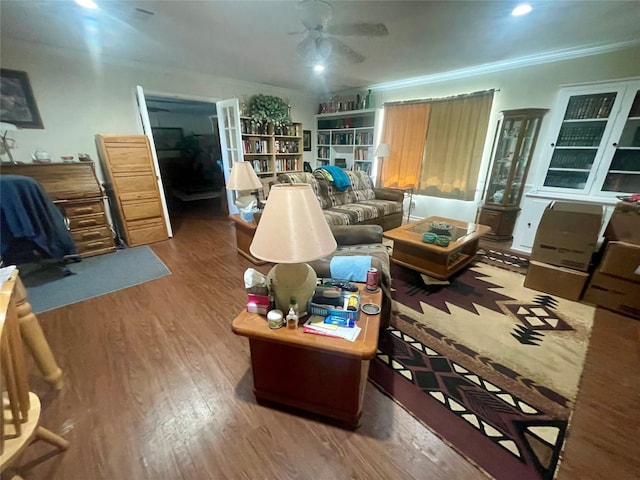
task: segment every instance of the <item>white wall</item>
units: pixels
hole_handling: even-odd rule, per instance
[[[481,201],[486,173],[490,160],[492,146],[500,111],[521,108],[553,108],[558,88],[565,85],[618,79],[632,77],[640,75],[640,47],[636,46],[625,50],[541,65],[532,66],[496,73],[474,76],[426,85],[374,92],[376,106],[380,106],[385,102],[415,99],[437,98],[489,89],[500,89],[495,94],[475,201],[467,202],[414,195],[415,208],[410,212],[412,217],[421,218],[433,215],[437,215],[469,221],[473,221]],[[544,172],[542,170],[545,159],[541,157],[543,149],[536,148],[527,180],[528,189]],[[542,142],[550,142],[548,129],[551,110],[542,122],[538,145]]]
[[[141,85],[146,92],[184,95],[203,100],[247,97],[259,93],[278,96],[290,100],[293,120],[303,123],[304,129],[311,129],[319,99],[294,91],[191,72],[158,70],[138,64],[118,62],[109,59],[95,58],[76,52],[2,38],[0,54],[3,68],[26,71],[44,124],[43,130],[25,129],[10,133],[8,138],[15,138],[17,144],[12,154],[17,161],[30,162],[30,153],[39,148],[51,153],[53,159],[59,159],[61,155],[76,155],[80,152],[90,153],[97,160],[97,152],[94,141],[95,134],[141,134],[134,92],[136,85]],[[305,160],[310,160],[313,152],[305,152]],[[97,162],[98,177],[103,178]]]

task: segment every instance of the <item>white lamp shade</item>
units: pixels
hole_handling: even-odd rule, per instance
[[[376,157],[389,157],[390,155],[390,149],[389,144],[384,143],[380,143],[377,147],[374,153],[375,158]]]
[[[267,261],[277,263],[299,263],[311,261],[326,256],[335,251],[337,244],[320,206],[319,202],[310,185],[306,184],[276,184],[271,188],[268,200],[257,227],[250,249],[251,254],[255,257]]]
[[[263,185],[253,169],[251,163],[243,161],[241,162],[234,162],[227,185],[227,188],[233,190],[253,190],[262,189]]]

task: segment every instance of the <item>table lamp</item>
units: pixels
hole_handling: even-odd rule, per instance
[[[315,290],[317,276],[314,270],[306,263],[326,256],[335,251],[337,244],[323,213],[318,200],[309,184],[276,184],[271,188],[268,201],[263,212],[250,247],[250,252],[254,257],[277,264],[268,272],[267,281],[275,291],[276,307],[284,312],[288,310],[290,297],[295,297],[300,307],[300,311],[304,311]]]
[[[376,148],[374,153],[374,157],[380,157],[379,166],[377,169],[376,183],[378,187],[381,187],[382,166],[384,159],[390,156],[390,149],[389,144],[381,143]]]
[[[241,191],[253,191],[262,189],[263,185],[253,169],[252,165],[249,162],[244,161],[240,162],[234,162],[227,185],[227,188],[232,190]],[[245,208],[252,200],[260,200],[252,195],[241,195],[239,194],[234,203],[239,208]]]

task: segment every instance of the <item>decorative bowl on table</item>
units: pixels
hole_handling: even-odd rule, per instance
[[[430,232],[438,235],[451,237],[452,225],[445,222],[431,222],[430,227]]]

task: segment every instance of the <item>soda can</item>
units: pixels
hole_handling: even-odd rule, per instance
[[[375,268],[371,268],[367,270],[366,281],[366,290],[371,291],[375,291],[378,289],[379,277],[378,270]]]

